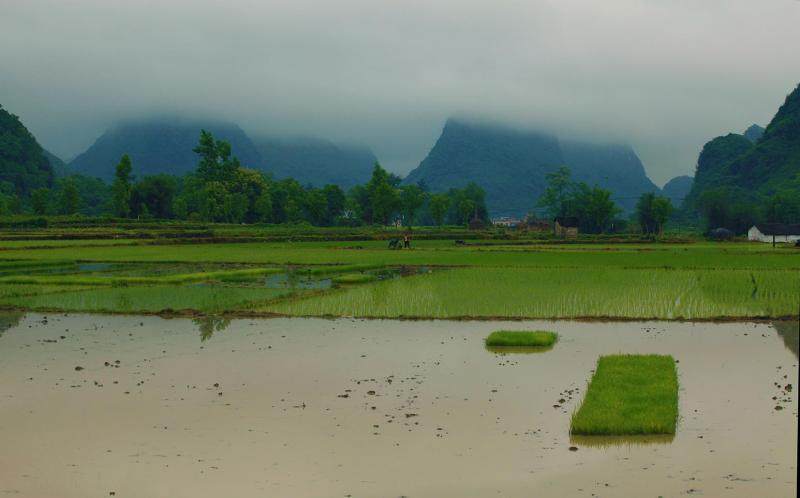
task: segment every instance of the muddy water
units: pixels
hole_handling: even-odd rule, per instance
[[[296,319],[248,320],[208,323],[179,319],[30,314],[1,322],[7,328],[0,338],[0,495],[27,497],[197,497],[293,497],[680,496],[796,496],[797,358],[777,330],[766,324],[416,322]],[[674,440],[569,440],[569,415],[577,407],[598,355],[617,352],[664,353],[679,359],[681,420]],[[541,354],[499,355],[483,349],[482,338],[498,328],[548,328],[560,332],[562,340],[551,350]],[[794,385],[788,395],[774,383]]]

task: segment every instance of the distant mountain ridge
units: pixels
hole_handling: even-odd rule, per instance
[[[705,144],[698,159],[694,184],[687,200],[687,208],[696,209],[698,201],[703,192],[719,187],[728,187],[739,188],[748,193],[765,195],[769,195],[797,178],[800,173],[800,84],[788,96],[760,137],[753,140],[759,133],[752,126],[742,135],[732,133],[714,138]]]
[[[230,142],[234,155],[238,157],[243,166],[257,168],[262,164],[261,157],[253,143],[240,127],[231,123],[173,118],[157,118],[122,122],[110,129],[97,139],[93,145],[69,163],[70,169],[75,172],[109,181],[113,178],[116,165],[123,154],[128,154],[133,162],[134,174],[138,177],[163,173],[182,175],[195,169],[198,161],[198,155],[191,150],[197,145],[201,129],[212,132],[216,138]]]
[[[685,175],[672,178],[662,188],[662,195],[670,199],[673,206],[677,208],[681,206],[684,200],[688,195],[691,190],[695,178]]]
[[[311,184],[318,187],[328,184],[335,184],[347,189],[355,185],[367,182],[371,175],[374,164],[379,160],[369,148],[335,144],[327,140],[307,137],[283,138],[257,136],[254,141],[262,159],[262,170],[271,173],[277,179],[292,177],[302,184]]]
[[[439,138],[427,157],[403,181],[407,184],[423,181],[432,191],[442,191],[474,181],[486,190],[488,207],[493,216],[507,215],[520,216],[532,211],[546,186],[545,175],[563,165],[570,167],[574,179],[612,190],[616,201],[626,210],[631,210],[642,193],[660,191],[647,176],[640,160],[630,146],[613,144],[596,144],[572,140],[561,140],[548,133],[520,130],[500,125],[464,121],[451,118],[447,121]]]
[[[197,145],[201,130],[208,130],[218,139],[231,143],[232,151],[244,167],[256,169],[280,179],[290,177],[297,179],[300,183],[320,186],[331,183],[347,188],[367,181],[377,159],[370,149],[337,144],[321,139],[304,137],[290,138],[260,137],[253,141],[237,124],[225,122],[166,117],[124,121],[105,132],[94,144],[64,167],[57,164],[58,159],[51,155],[51,161],[59,169],[111,181],[117,164],[123,154],[129,154],[133,163],[133,174],[139,178],[162,173],[181,175],[194,171],[199,157],[192,150]]]

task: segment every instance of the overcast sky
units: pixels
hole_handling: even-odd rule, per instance
[[[0,0],[0,104],[19,116],[45,147],[66,158],[83,151],[115,120],[163,112],[201,113],[235,121],[250,134],[309,135],[369,145],[387,167],[402,174],[416,166],[431,148],[447,116],[466,115],[631,144],[640,155],[652,179],[659,185],[675,175],[692,173],[701,145],[718,134],[743,131],[753,121],[765,126],[787,94],[800,80],[800,0],[481,0],[225,0]]]

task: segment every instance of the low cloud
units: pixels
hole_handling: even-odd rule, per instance
[[[753,122],[765,125],[800,78],[796,47],[800,46],[800,2],[793,0],[686,0],[542,1],[402,0],[276,1],[232,0],[113,1],[3,0],[0,7],[0,105],[21,116],[43,145],[64,156],[78,154],[115,120],[167,112],[212,115],[239,123],[248,133],[304,134],[369,145],[390,168],[403,174],[418,164],[435,141],[447,116],[468,114],[527,127],[548,128],[556,133],[631,143],[642,158],[651,177],[659,184],[676,175],[691,173],[701,145],[714,136],[732,131],[740,132]]]

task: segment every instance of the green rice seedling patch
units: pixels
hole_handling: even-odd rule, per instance
[[[678,415],[678,382],[676,365],[672,356],[658,355],[612,355],[601,357],[590,382],[582,405],[572,416],[570,432],[576,435],[623,436],[633,435],[675,434]]]
[[[12,284],[8,285],[0,285],[0,305],[7,305],[7,299],[23,296],[31,296],[54,293],[72,291],[92,288],[88,286],[81,286],[43,285],[19,284]]]
[[[795,272],[720,270],[668,270],[664,269],[630,270],[611,268],[578,269],[496,268],[457,268],[444,271],[419,274],[411,277],[384,280],[367,285],[351,286],[303,299],[288,300],[263,307],[262,311],[301,316],[348,316],[386,318],[560,318],[691,319],[780,317],[796,315],[800,292],[800,275]]]
[[[551,348],[556,342],[559,336],[555,332],[547,331],[514,331],[502,330],[492,332],[485,340],[485,346],[492,348],[517,348],[521,347],[528,348]]]
[[[368,273],[345,273],[347,274],[336,275],[331,278],[332,282],[337,284],[344,285],[348,285],[361,284],[371,282],[377,279],[375,275]]]

